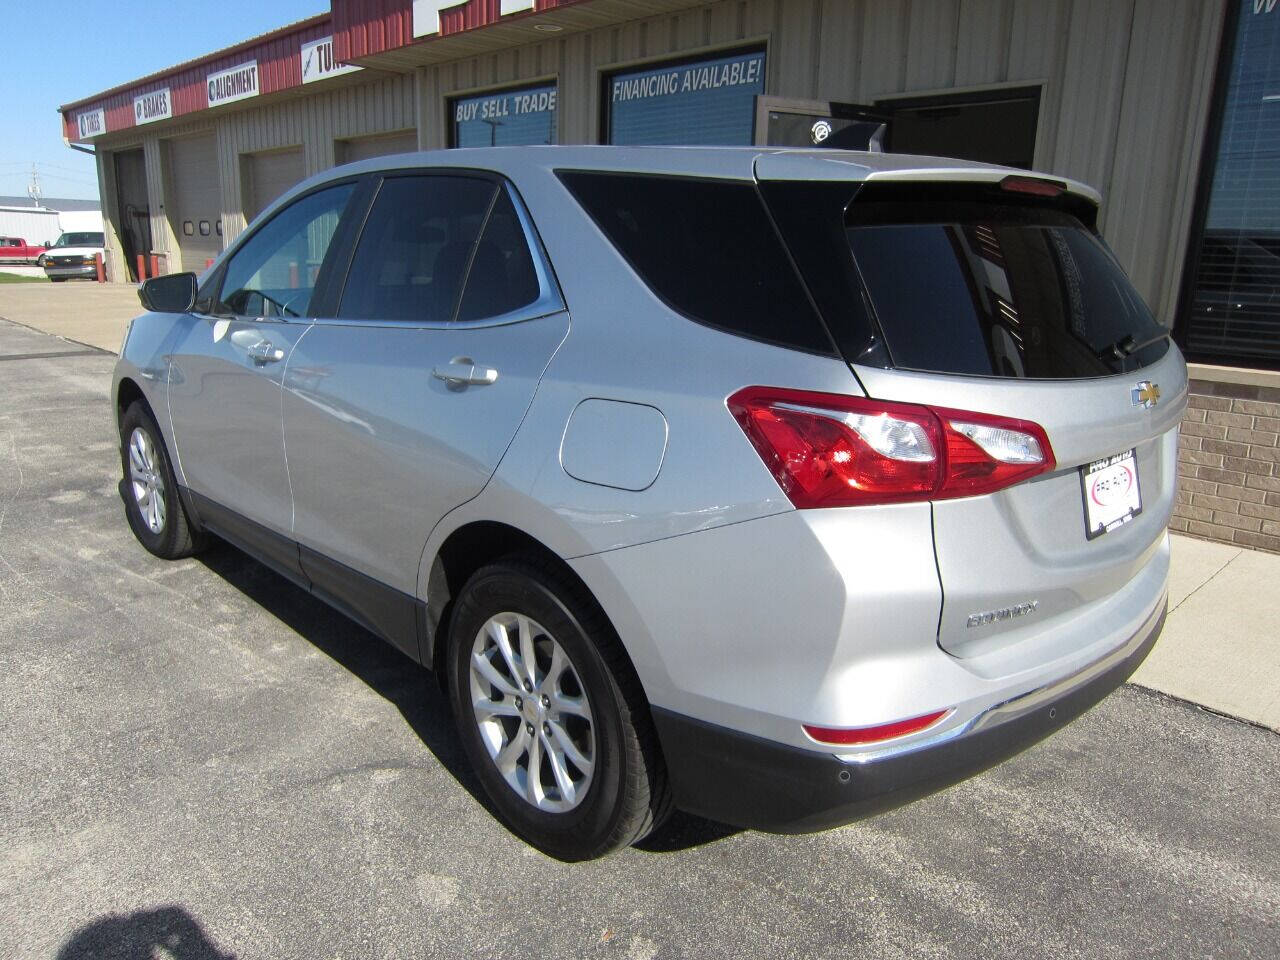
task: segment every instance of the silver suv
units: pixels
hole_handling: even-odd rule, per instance
[[[789,833],[825,828],[922,796],[1014,754],[1086,710],[1125,679],[1155,643],[1165,612],[1177,431],[1187,388],[1185,363],[1095,232],[1098,195],[1080,184],[960,161],[829,151],[550,147],[416,154],[365,161],[313,177],[269,208],[206,273],[148,280],[114,377],[128,522],[143,545],[161,558],[187,556],[211,534],[237,545],[437,673],[447,688],[463,745],[497,811],[528,841],[564,860],[595,857],[645,836],[675,807],[737,825]]]

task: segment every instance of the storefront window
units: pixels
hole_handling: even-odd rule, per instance
[[[753,139],[755,98],[764,92],[765,53],[759,50],[694,61],[684,61],[611,74],[605,79],[606,133],[609,144],[749,145]]]
[[[1248,0],[1236,0],[1235,23],[1216,158],[1202,232],[1193,241],[1194,282],[1182,340],[1190,358],[1253,366],[1280,367],[1280,6]]]
[[[453,127],[452,145],[456,147],[472,147],[541,144],[552,144],[556,142],[557,89],[554,83],[455,99],[450,102]]]

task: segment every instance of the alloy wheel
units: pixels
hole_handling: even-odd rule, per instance
[[[129,469],[132,491],[141,517],[150,532],[158,535],[163,531],[166,519],[165,484],[156,446],[148,432],[138,426],[131,432],[129,444]]]
[[[543,812],[562,813],[575,808],[586,796],[595,771],[596,747],[591,707],[577,672],[563,647],[539,623],[521,614],[506,612],[491,616],[476,634],[470,657],[470,694],[474,716],[483,744],[500,775],[516,794]]]

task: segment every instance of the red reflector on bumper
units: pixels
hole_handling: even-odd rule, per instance
[[[951,711],[942,710],[930,714],[876,726],[856,728],[825,728],[806,724],[802,727],[810,737],[822,743],[837,745],[858,745],[885,741],[923,730],[934,724]]]

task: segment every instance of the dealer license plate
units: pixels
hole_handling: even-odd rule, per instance
[[[1131,450],[1095,461],[1081,468],[1081,480],[1085,511],[1086,537],[1092,540],[1125,524],[1141,513],[1142,506],[1135,451]]]

